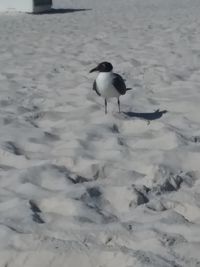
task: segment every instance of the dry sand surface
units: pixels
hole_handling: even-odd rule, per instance
[[[17,13],[0,13],[0,267],[6,267],[183,267],[193,267],[200,266],[200,14],[200,0],[56,0],[54,7],[65,9],[50,14],[36,15]],[[121,98],[122,113],[118,115],[116,99],[111,100],[108,105],[108,115],[104,115],[104,101],[91,89],[95,74],[89,74],[89,70],[98,63],[106,60],[112,62],[115,71],[121,74],[126,80],[127,86],[134,88]]]

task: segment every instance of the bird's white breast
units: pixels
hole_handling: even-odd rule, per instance
[[[112,85],[113,77],[112,72],[100,72],[96,79],[96,82],[98,90],[101,95],[102,96],[106,98],[119,97],[120,95],[113,85],[113,83]]]

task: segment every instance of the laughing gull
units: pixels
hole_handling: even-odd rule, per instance
[[[112,72],[113,68],[112,64],[108,62],[102,62],[96,67],[89,71],[91,72],[98,71],[99,73],[96,79],[93,84],[93,90],[96,91],[97,95],[104,97],[105,101],[105,115],[107,112],[107,99],[116,97],[118,100],[118,105],[119,111],[120,113],[120,101],[119,97],[122,95],[125,95],[126,91],[132,89],[130,88],[126,88],[126,86],[123,78],[118,74]]]

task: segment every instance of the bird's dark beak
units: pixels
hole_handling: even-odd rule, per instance
[[[98,67],[99,66],[96,67],[89,71],[91,72],[88,73],[91,73],[99,70]]]

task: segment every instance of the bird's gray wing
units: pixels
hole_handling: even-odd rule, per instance
[[[113,73],[113,79],[112,83],[114,87],[115,87],[119,94],[124,95],[126,92],[126,87],[125,83],[123,79],[119,74]]]
[[[97,95],[101,96],[101,95],[98,90],[96,82],[96,79],[93,84],[93,89],[97,94]]]

